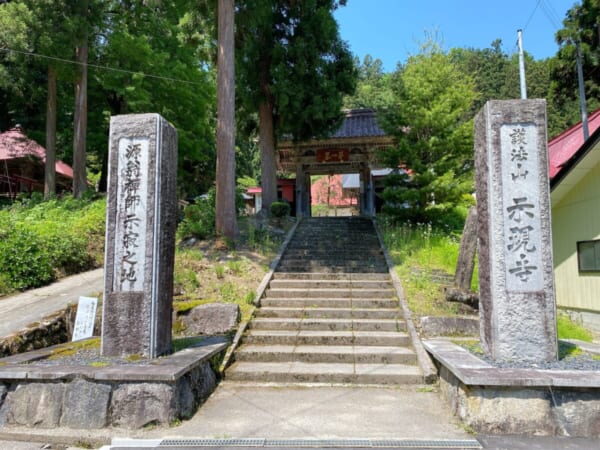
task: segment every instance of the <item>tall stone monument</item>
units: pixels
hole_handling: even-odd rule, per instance
[[[556,312],[554,287],[547,150],[546,109],[545,100],[510,100],[506,101],[488,101],[475,118],[476,193],[477,197],[481,341],[485,352],[494,359],[502,361],[519,361],[538,362],[555,360],[557,356]]]
[[[110,123],[109,166],[105,261],[105,278],[102,333],[102,354],[108,356],[120,356],[134,354],[152,358],[171,351],[172,300],[176,220],[177,214],[176,185],[177,167],[177,134],[175,128],[157,113],[113,116]]]

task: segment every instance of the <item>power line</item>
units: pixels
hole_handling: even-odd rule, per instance
[[[534,16],[536,12],[542,1],[543,0],[538,0],[532,12],[526,22],[523,28],[524,32],[526,30],[530,22]]]
[[[11,52],[18,54],[61,62],[75,65],[91,67],[92,68],[129,74],[140,74],[145,77],[167,81],[192,85],[202,85],[202,83],[169,77],[149,74],[139,71],[135,71],[123,69],[102,65],[87,63],[83,63],[62,58],[40,54],[33,52],[29,52],[6,48],[0,48],[0,51],[7,53]]]
[[[526,30],[528,26],[538,10],[539,7],[556,31],[560,28],[561,20],[550,0],[537,0],[536,4],[534,8],[526,22],[522,30]]]
[[[559,20],[555,11],[548,1],[542,0],[541,4],[542,10],[554,28],[558,31],[559,27],[560,20]]]

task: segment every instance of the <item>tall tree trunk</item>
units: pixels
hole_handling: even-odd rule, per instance
[[[267,101],[263,101],[259,106],[259,144],[261,156],[261,177],[262,199],[262,209],[269,211],[270,205],[277,200],[277,187],[276,170],[275,147],[273,116],[273,109],[271,104]]]
[[[56,194],[56,172],[55,168],[56,154],[56,129],[57,107],[57,78],[56,69],[50,65],[48,66],[47,93],[46,126],[46,156],[45,167],[44,190],[44,195],[45,199],[49,199]]]
[[[238,238],[239,232],[237,223],[235,166],[235,97],[234,60],[234,0],[218,0],[218,37],[217,82],[218,86],[217,107],[217,157],[216,180],[216,229],[217,233],[233,240]]]
[[[86,159],[86,144],[87,122],[87,63],[88,55],[87,34],[86,32],[81,44],[76,49],[76,60],[79,65],[75,91],[74,137],[73,150],[73,170],[74,174],[73,183],[73,196],[79,199],[87,188]]]

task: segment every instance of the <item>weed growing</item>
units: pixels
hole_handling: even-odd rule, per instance
[[[580,340],[586,342],[592,342],[593,338],[592,333],[576,322],[572,321],[568,315],[566,314],[559,313],[557,317],[557,323],[558,339],[575,339]]]

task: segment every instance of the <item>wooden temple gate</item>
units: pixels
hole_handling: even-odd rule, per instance
[[[296,213],[298,217],[311,215],[311,175],[325,175],[359,173],[359,205],[360,215],[371,216],[375,215],[375,192],[371,171],[382,167],[377,163],[377,151],[394,146],[395,141],[393,137],[387,135],[377,124],[375,111],[368,109],[346,111],[342,126],[328,138],[298,143],[283,140],[278,146],[278,164],[280,170],[296,174]]]

